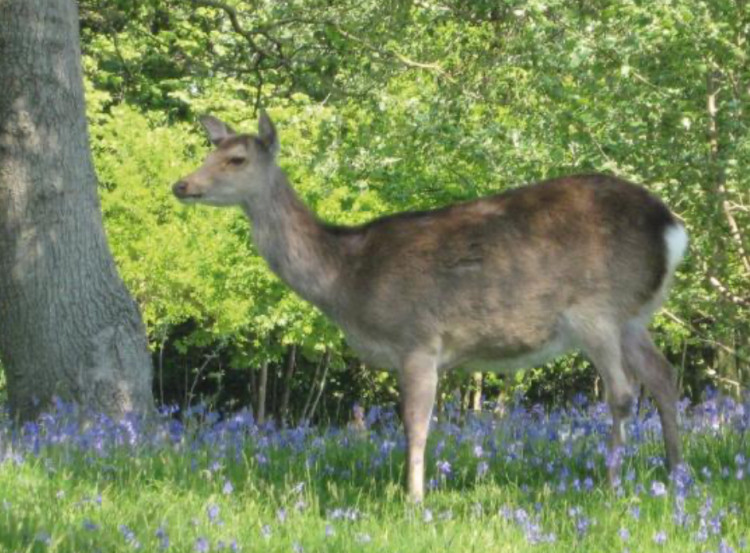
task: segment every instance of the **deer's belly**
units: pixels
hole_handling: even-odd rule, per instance
[[[510,373],[520,369],[540,366],[554,359],[564,353],[572,349],[572,344],[566,336],[558,333],[552,336],[547,340],[535,347],[522,350],[498,348],[497,349],[489,348],[478,351],[453,355],[448,350],[441,360],[440,366],[444,371],[455,368],[483,372],[503,372]]]

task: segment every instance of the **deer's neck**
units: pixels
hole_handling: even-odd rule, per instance
[[[332,311],[336,297],[335,283],[341,271],[343,253],[336,239],[297,196],[280,169],[275,167],[270,186],[265,188],[261,196],[245,202],[243,208],[252,222],[254,240],[259,252],[268,263],[271,269],[302,297],[326,311]]]

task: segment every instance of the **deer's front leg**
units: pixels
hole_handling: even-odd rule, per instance
[[[413,502],[421,502],[424,495],[424,458],[430,420],[435,400],[438,379],[437,362],[435,356],[427,354],[416,354],[411,356],[399,374],[399,381],[401,397],[401,411],[407,442],[407,449],[406,484],[409,497]]]

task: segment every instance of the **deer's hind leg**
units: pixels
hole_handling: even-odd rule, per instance
[[[596,368],[604,383],[606,399],[612,415],[613,425],[609,443],[609,456],[607,463],[610,483],[614,484],[619,477],[621,462],[621,452],[626,440],[625,423],[632,412],[632,408],[637,394],[637,388],[634,376],[627,368],[623,358],[620,327],[613,321],[592,318],[577,321],[573,325],[577,340],[583,352]]]
[[[673,471],[681,462],[681,448],[677,417],[677,404],[679,397],[675,370],[660,351],[656,348],[646,328],[641,323],[631,322],[624,327],[622,337],[624,357],[628,370],[632,371],[644,385],[646,389],[653,397],[660,416],[668,466],[669,470]]]

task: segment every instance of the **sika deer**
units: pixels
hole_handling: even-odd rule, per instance
[[[687,247],[687,232],[663,203],[642,188],[612,176],[592,175],[559,178],[431,211],[398,213],[354,228],[322,223],[298,198],[275,160],[280,145],[272,121],[262,112],[258,136],[234,133],[229,126],[210,116],[200,119],[216,148],[200,168],[174,185],[173,192],[181,200],[219,206],[240,205],[251,220],[255,244],[270,266],[295,292],[321,309],[342,328],[351,346],[370,364],[398,371],[407,444],[407,490],[416,502],[423,498],[424,453],[439,374],[456,367],[508,370],[541,364],[570,349],[581,349],[595,365],[604,382],[613,419],[612,451],[624,444],[624,420],[630,414],[638,380],[653,394],[661,418],[668,463],[672,469],[681,461],[676,411],[677,390],[673,368],[654,345],[645,326],[663,301],[674,272]]]

